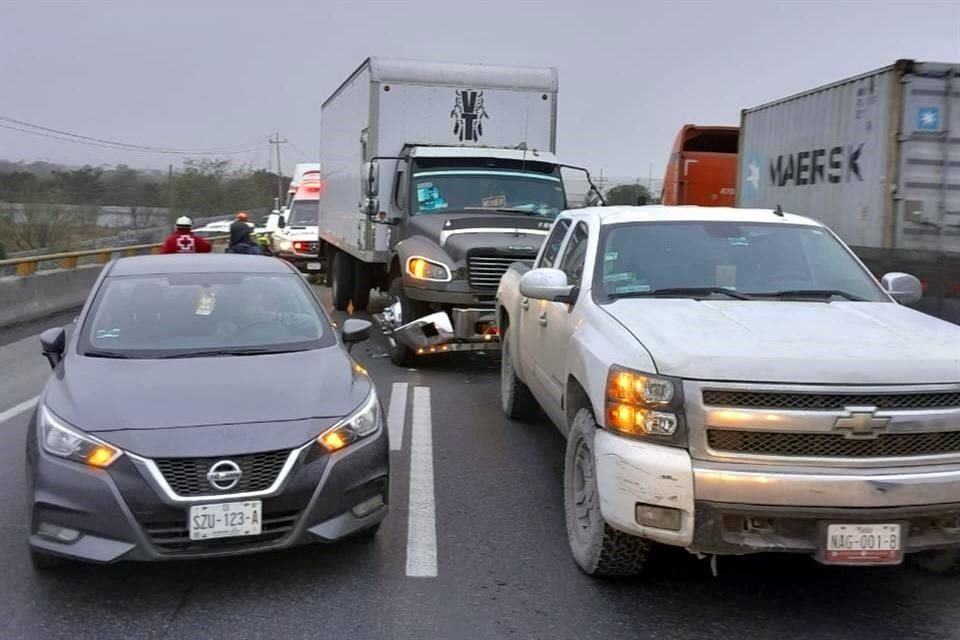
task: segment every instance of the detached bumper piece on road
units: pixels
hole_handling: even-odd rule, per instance
[[[314,442],[293,450],[203,458],[146,459],[127,452],[106,470],[96,469],[52,457],[31,442],[31,458],[34,466],[33,507],[30,545],[38,552],[72,559],[104,563],[126,560],[151,561],[193,557],[214,557],[280,549],[313,542],[332,542],[375,528],[386,515],[388,498],[388,462],[386,430],[381,427],[377,435],[330,455]],[[198,520],[201,505],[213,505],[211,519],[227,511],[248,510],[235,516],[238,533],[255,533],[198,539],[203,533],[191,532],[190,519]],[[241,480],[228,491],[216,490],[208,478],[211,468],[227,459],[241,470]]]

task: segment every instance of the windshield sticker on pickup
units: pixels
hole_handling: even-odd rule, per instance
[[[649,285],[637,284],[629,285],[618,286],[613,288],[612,292],[616,294],[620,294],[640,292],[648,292],[652,289]]]
[[[716,265],[715,271],[716,273],[716,286],[726,288],[735,289],[736,285],[736,265]]]
[[[619,252],[615,251],[606,252],[604,256],[604,260],[608,262],[617,260],[619,256]]]
[[[439,190],[433,183],[428,182],[418,184],[417,189],[417,194],[420,211],[429,210],[433,210],[445,208],[449,205],[440,195]]]
[[[113,328],[111,329],[98,329],[96,333],[96,340],[105,339],[116,339],[120,337],[120,328]]]
[[[625,282],[623,281],[634,282],[637,280],[636,274],[631,272],[622,272],[620,273],[613,273],[603,275],[603,282]]]

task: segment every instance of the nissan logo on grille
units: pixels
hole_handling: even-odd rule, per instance
[[[221,460],[210,467],[206,477],[210,485],[215,489],[223,491],[229,490],[235,487],[239,482],[242,476],[242,472],[237,464],[230,460]]]

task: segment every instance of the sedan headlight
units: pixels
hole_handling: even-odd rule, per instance
[[[441,282],[448,282],[452,280],[451,271],[447,265],[418,256],[409,257],[406,264],[407,274],[416,279],[421,280]]]
[[[350,416],[329,429],[320,435],[317,440],[321,447],[331,453],[338,451],[376,432],[380,423],[380,408],[376,392],[371,390],[370,395],[361,408]]]
[[[122,455],[122,451],[100,440],[73,428],[57,417],[47,407],[42,407],[39,414],[41,443],[44,450],[49,454],[99,468],[106,468]]]
[[[665,440],[673,444],[681,444],[680,440],[683,436],[682,389],[677,380],[645,373],[613,365],[608,372],[606,390],[605,423],[608,428],[627,435]]]

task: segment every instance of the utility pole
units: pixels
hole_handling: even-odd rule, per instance
[[[280,202],[284,202],[283,191],[283,179],[281,165],[280,145],[287,142],[287,139],[281,139],[279,134],[277,131],[269,140],[270,144],[276,145],[277,173],[277,197]]]
[[[171,222],[174,222],[176,218],[174,208],[174,200],[175,202],[173,187],[173,164],[168,164],[168,180],[167,184],[168,196],[168,215]]]

